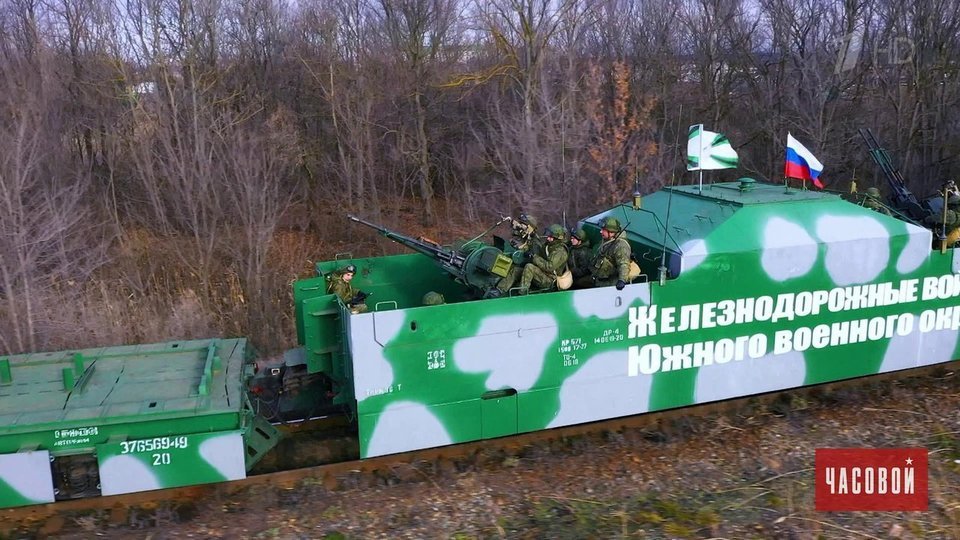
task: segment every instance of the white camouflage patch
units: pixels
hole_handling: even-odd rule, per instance
[[[367,457],[399,453],[417,449],[448,445],[454,443],[442,424],[430,410],[423,404],[407,401],[400,401],[389,404],[379,416],[376,426],[367,447]]]
[[[816,234],[827,246],[825,261],[826,269],[837,286],[866,283],[875,279],[890,263],[890,235],[884,226],[875,218],[864,216],[841,216],[827,215],[819,218],[816,224]]]
[[[917,269],[928,259],[931,252],[932,238],[932,234],[930,230],[913,225],[914,224],[905,223],[909,235],[907,243],[897,260],[897,271],[902,274],[913,272]]]
[[[571,376],[565,379],[560,390],[560,406],[556,416],[546,427],[550,428],[643,413],[649,411],[649,400],[652,376],[629,377],[623,351],[610,351],[593,356]]]
[[[768,276],[775,281],[783,281],[805,275],[813,268],[818,256],[818,244],[807,232],[803,227],[798,224],[779,217],[773,217],[765,224],[763,232],[763,249],[761,260],[762,267]]]
[[[681,256],[681,265],[680,274],[691,271],[701,264],[710,255],[706,243],[701,239],[694,239],[686,242],[680,246]]]
[[[536,314],[496,315],[484,318],[476,335],[458,340],[453,346],[453,358],[458,370],[470,373],[490,372],[485,383],[488,390],[512,388],[520,392],[530,389],[540,376],[548,349],[555,343],[558,333],[556,320],[551,313],[534,313]]]
[[[349,321],[349,330],[356,399],[359,402],[375,394],[375,390],[386,388],[392,385],[394,376],[392,366],[383,354],[383,347],[398,335],[404,324],[406,316],[405,311],[397,310],[351,315]]]
[[[733,361],[721,364],[715,363],[698,369],[695,392],[695,403],[703,403],[802,386],[806,376],[806,365],[803,353],[792,351],[778,355],[768,354],[758,358],[746,358],[740,361]]]
[[[246,478],[246,471],[244,453],[245,447],[241,433],[228,433],[205,440],[200,444],[199,455],[222,475],[225,480],[234,480]]]
[[[916,326],[913,331],[905,336],[896,334],[890,340],[879,372],[887,372],[934,364],[953,360],[958,338],[958,331],[950,329],[932,331],[922,334]],[[914,320],[918,321],[919,317]]]
[[[36,503],[43,503],[54,502],[55,498],[50,463],[49,451],[34,451],[0,455],[0,479],[25,498]]]
[[[101,491],[104,496],[160,489],[162,486],[152,470],[146,463],[129,454],[112,456],[108,458],[100,464]]]

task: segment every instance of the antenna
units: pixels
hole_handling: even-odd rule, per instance
[[[664,224],[664,238],[662,244],[661,266],[658,268],[659,274],[659,280],[661,287],[665,284],[667,272],[667,268],[665,264],[666,254],[666,244],[668,233],[668,227],[672,203],[673,188],[675,184],[676,170],[676,163],[679,150],[679,142],[682,120],[682,102],[679,108],[678,117],[677,132],[675,144],[673,165],[671,175],[671,183],[668,198],[667,211]]]

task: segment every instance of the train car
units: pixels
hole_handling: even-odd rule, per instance
[[[849,202],[834,194],[760,183],[746,178],[736,182],[666,188],[643,199],[642,206],[623,205],[580,221],[595,244],[599,242],[598,221],[607,215],[619,218],[643,275],[622,290],[606,287],[490,297],[477,294],[476,267],[465,268],[472,250],[429,246],[380,227],[380,232],[423,253],[417,254],[318,262],[318,277],[295,283],[300,370],[323,375],[331,397],[354,413],[363,458],[650,412],[934,364],[958,358],[957,332],[960,327],[960,262],[954,249],[933,250],[930,229]],[[325,277],[347,263],[358,267],[354,285],[372,294],[371,312],[355,314],[325,287]],[[421,297],[430,290],[444,293],[447,304],[421,306]],[[497,264],[474,265],[495,274]]]
[[[251,360],[245,339],[210,339],[20,355],[0,358],[0,507],[11,507],[99,495],[109,495],[239,479],[277,442],[277,429],[252,412],[245,388]]]
[[[960,261],[954,248],[933,249],[933,234],[907,217],[888,216],[830,194],[744,180],[736,182],[672,187],[579,221],[595,245],[600,242],[599,220],[612,215],[625,225],[622,235],[630,244],[641,275],[620,290],[613,286],[563,290],[497,292],[494,286],[522,257],[501,237],[443,246],[362,222],[420,253],[318,262],[317,276],[293,283],[298,345],[277,359],[254,359],[244,339],[206,340],[15,356],[0,359],[0,507],[238,479],[278,441],[272,424],[340,414],[349,419],[365,458],[664,410],[947,362],[957,358],[960,315]],[[329,276],[350,263],[358,268],[353,284],[367,293],[368,312],[357,312],[328,290]],[[422,305],[428,290],[444,294],[445,304]]]

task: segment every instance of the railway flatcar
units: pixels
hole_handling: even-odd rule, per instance
[[[669,188],[579,221],[595,245],[600,242],[599,219],[614,215],[622,224],[641,275],[626,286],[495,294],[491,288],[519,260],[503,238],[444,246],[374,226],[380,233],[419,252],[393,256],[339,259],[316,263],[317,276],[293,284],[298,346],[276,360],[251,358],[244,340],[208,340],[0,358],[0,506],[13,506],[88,495],[120,493],[240,478],[278,439],[272,424],[334,414],[348,418],[366,458],[652,412],[946,362],[957,358],[960,323],[960,255],[952,248],[933,249],[933,233],[902,214],[877,212],[835,195],[746,180]],[[328,290],[328,277],[349,263],[357,268],[353,284],[368,293],[368,311],[357,313]],[[428,290],[444,294],[445,304],[422,305]]]
[[[250,359],[245,339],[210,339],[32,354],[0,358],[0,507],[11,507],[100,495],[109,495],[239,479],[278,441],[276,429],[251,410],[244,383]]]

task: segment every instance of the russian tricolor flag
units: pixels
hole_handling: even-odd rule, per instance
[[[785,177],[806,180],[812,180],[815,186],[821,189],[825,186],[820,182],[818,178],[823,169],[822,163],[805,147],[795,139],[788,132],[786,152]]]

